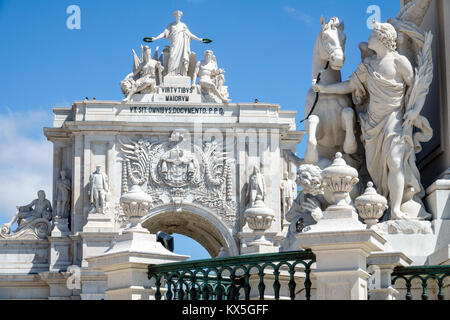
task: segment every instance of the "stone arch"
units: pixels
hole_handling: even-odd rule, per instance
[[[222,246],[230,257],[239,255],[239,251],[238,246],[233,236],[232,231],[215,213],[205,208],[190,204],[183,204],[180,210],[172,204],[155,207],[142,219],[142,226],[147,229],[153,234],[159,231],[182,234],[195,240],[203,246],[213,258],[219,254]]]

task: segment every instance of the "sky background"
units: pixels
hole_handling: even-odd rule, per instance
[[[298,122],[304,117],[305,96],[311,84],[311,63],[314,43],[319,32],[321,14],[328,20],[335,15],[345,22],[345,32],[347,36],[346,62],[341,74],[346,81],[360,62],[359,42],[367,40],[370,34],[366,21],[372,16],[366,9],[374,4],[381,8],[381,22],[397,15],[401,0],[143,0],[123,1],[101,0],[68,1],[64,0],[0,0],[0,224],[7,222],[14,213],[16,205],[24,205],[35,199],[37,190],[44,189],[51,199],[52,179],[52,146],[44,137],[42,128],[52,126],[52,107],[70,107],[74,101],[95,97],[99,100],[119,100],[124,99],[118,83],[132,70],[131,48],[139,52],[143,37],[159,35],[173,19],[172,13],[178,8],[184,12],[182,20],[197,37],[213,39],[213,43],[207,45],[196,41],[191,42],[191,50],[201,56],[206,48],[214,51],[220,68],[224,68],[232,102],[253,102],[255,98],[262,102],[278,103],[283,110],[296,110]],[[191,255],[193,259],[210,257],[206,251],[192,239],[176,235],[175,252]],[[65,24],[70,15],[65,12],[69,5],[78,5],[81,10],[81,30],[69,30]],[[164,47],[169,44],[168,40],[160,40],[150,46],[153,51],[156,46]],[[306,148],[304,142],[298,146],[298,155],[302,157]],[[297,129],[304,130],[300,124]]]

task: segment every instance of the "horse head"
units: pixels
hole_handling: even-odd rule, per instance
[[[344,55],[345,47],[346,37],[344,33],[344,22],[340,23],[338,17],[331,18],[329,22],[327,23],[324,17],[321,17],[321,21],[322,29],[319,38],[320,48],[319,53],[322,60],[329,62],[332,69],[337,71],[341,70],[344,64],[345,60],[345,53]]]

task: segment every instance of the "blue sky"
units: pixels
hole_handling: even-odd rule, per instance
[[[366,11],[371,4],[381,7],[381,21],[397,15],[401,0],[318,0],[314,1],[294,0],[148,0],[122,1],[100,0],[0,0],[0,179],[0,223],[4,223],[14,212],[15,205],[34,200],[37,189],[51,190],[52,148],[43,135],[42,127],[52,125],[52,106],[70,106],[73,101],[95,97],[99,100],[118,100],[123,98],[118,84],[131,70],[131,49],[138,51],[143,37],[159,35],[173,19],[172,12],[177,8],[185,12],[182,19],[196,36],[214,39],[213,43],[208,45],[194,41],[191,47],[198,55],[208,48],[214,51],[220,67],[226,69],[226,80],[232,102],[249,102],[257,98],[262,102],[279,103],[284,110],[298,110],[298,120],[303,118],[305,95],[311,84],[311,62],[314,43],[320,28],[320,15],[327,19],[336,16],[345,21],[345,31],[347,35],[346,60],[342,73],[345,80],[354,71],[360,60],[358,42],[367,41],[370,31],[365,24],[370,15]],[[191,240],[176,238],[176,251],[198,258],[207,256],[206,251]],[[69,30],[66,26],[67,15],[66,8],[70,5],[78,5],[81,10],[81,30]],[[161,40],[150,47],[168,45],[167,40]],[[298,155],[304,154],[305,146],[303,142],[298,148]]]

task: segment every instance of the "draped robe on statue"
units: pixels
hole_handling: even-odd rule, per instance
[[[388,159],[396,145],[405,144],[402,166],[402,170],[405,180],[405,189],[414,188],[415,198],[424,196],[424,189],[420,182],[420,175],[415,162],[415,143],[411,137],[403,134],[403,123],[405,95],[406,88],[405,84],[386,79],[378,73],[366,62],[362,62],[355,73],[351,76],[350,80],[357,89],[353,94],[354,103],[360,106],[365,97],[369,97],[367,111],[358,115],[361,121],[362,137],[365,147],[367,169],[377,188],[378,192],[389,199],[388,176],[389,172]]]
[[[170,48],[170,54],[168,64],[168,75],[181,75],[185,76],[188,71],[189,60],[191,52],[190,47],[190,43],[192,35],[188,28],[183,22],[175,23],[175,22],[168,25],[164,32],[164,38],[166,39],[170,38],[171,43]]]

